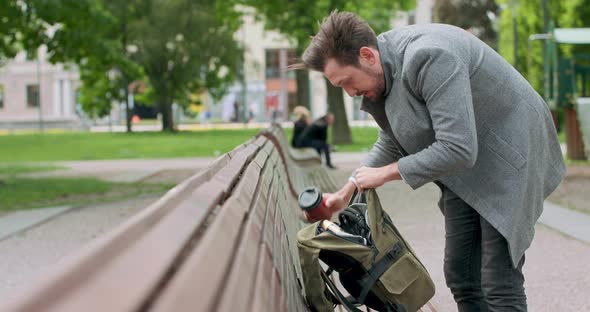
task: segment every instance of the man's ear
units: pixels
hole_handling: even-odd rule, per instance
[[[371,48],[364,46],[360,48],[359,55],[359,61],[363,61],[365,62],[369,65],[374,65],[377,59],[376,60],[375,50],[374,52]]]

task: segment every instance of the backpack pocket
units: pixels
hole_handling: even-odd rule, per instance
[[[381,276],[379,280],[387,290],[389,292],[396,295],[402,294],[412,283],[418,279],[421,271],[421,266],[414,258],[412,254],[406,253],[386,271]]]

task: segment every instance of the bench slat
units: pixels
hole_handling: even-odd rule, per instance
[[[230,267],[231,272],[224,288],[221,292],[221,297],[217,311],[235,311],[244,309],[246,307],[250,306],[252,297],[258,290],[252,287],[252,283],[255,279],[258,266],[258,257],[260,248],[261,230],[250,224],[246,229],[240,244],[237,254],[234,259],[233,263]]]
[[[214,177],[214,178],[219,180],[223,185],[229,186],[226,188],[228,191],[234,186],[234,182],[236,181],[240,174],[244,165],[250,162],[250,161],[256,154],[258,147],[253,144],[246,147],[243,152],[238,153],[231,159],[232,161],[222,168]]]
[[[234,193],[238,195],[230,197],[221,208],[218,215],[214,218],[210,227],[203,235],[198,245],[191,252],[182,266],[162,291],[153,306],[153,311],[211,311],[215,307],[224,278],[228,272],[235,252],[235,247],[236,240],[239,236],[242,223],[252,201],[256,185],[248,181],[259,181],[261,169],[255,164],[251,164],[244,173],[241,182]]]
[[[255,294],[261,290],[252,287],[257,275],[260,251],[262,247],[263,226],[264,218],[268,206],[267,197],[273,176],[272,166],[263,167],[260,177],[260,182],[253,201],[254,205],[253,209],[248,216],[242,238],[238,244],[238,250],[230,267],[229,278],[222,293],[219,306],[217,311],[231,311],[242,310],[246,307],[250,306],[251,301]],[[247,184],[252,181],[246,181]]]
[[[273,270],[272,257],[268,248],[265,244],[263,244],[260,252],[257,273],[253,288],[255,289],[252,306],[248,311],[257,312],[274,312],[272,304],[273,297],[280,294],[272,294]]]
[[[273,267],[273,280],[271,293],[273,293],[274,297],[273,311],[287,311],[286,306],[287,306],[286,301],[286,297],[283,291],[283,288],[281,282],[281,280],[278,269],[279,268]]]

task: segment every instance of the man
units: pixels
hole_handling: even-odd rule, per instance
[[[534,232],[534,225],[542,211],[544,199],[555,189],[562,179],[565,168],[552,119],[546,104],[523,77],[498,54],[467,31],[448,25],[409,26],[392,30],[377,37],[368,24],[352,13],[334,12],[322,22],[319,31],[304,53],[299,67],[321,71],[332,84],[342,88],[351,96],[364,96],[361,109],[371,113],[380,128],[379,136],[368,156],[342,189],[328,196],[327,205],[335,211],[343,208],[356,187],[360,189],[378,187],[389,181],[402,180],[414,189],[433,181],[443,190],[439,205],[444,214],[446,234],[444,265],[445,278],[460,311],[527,311],[522,270],[525,250],[530,246]]]
[[[334,123],[335,119],[333,113],[327,113],[326,115],[316,120],[307,126],[295,140],[295,146],[300,147],[311,147],[316,149],[321,158],[322,152],[325,156],[327,167],[332,169],[336,168],[332,164],[330,154],[330,146],[327,142],[327,135],[328,127]]]

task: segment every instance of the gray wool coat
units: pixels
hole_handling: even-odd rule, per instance
[[[430,24],[401,27],[379,35],[378,46],[385,77],[385,99],[374,102],[364,97],[361,109],[371,114],[381,128],[378,139],[363,164],[370,167],[379,167],[398,161],[399,170],[405,182],[415,189],[429,182],[442,183],[471,206],[507,239],[512,260],[515,267],[533,240],[534,226],[543,209],[543,200],[560,184],[565,172],[565,166],[550,112],[544,100],[516,70],[492,49],[468,32],[450,25]]]

